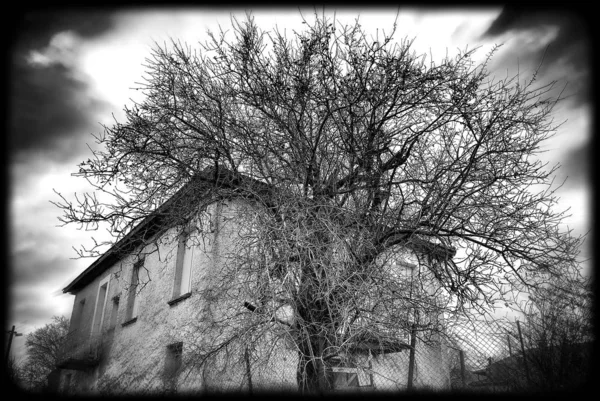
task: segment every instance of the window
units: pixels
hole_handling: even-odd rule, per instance
[[[110,318],[109,329],[114,329],[116,325],[117,321],[119,302],[119,296],[116,296],[112,298],[112,310]]]
[[[105,314],[106,304],[108,292],[109,287],[110,275],[104,279],[100,282],[97,295],[94,313],[94,317],[92,323],[92,335],[97,335],[101,332],[104,320]]]
[[[176,262],[174,287],[173,292],[173,300],[191,292],[191,272],[193,260],[194,249],[189,231],[185,231],[180,237],[178,247]]]
[[[85,298],[81,300],[77,306],[76,311],[74,306],[74,309],[73,316],[72,316],[70,328],[70,332],[74,332],[78,330],[81,325],[82,321],[84,315],[83,315],[85,304]]]
[[[332,367],[334,381],[333,383],[334,389],[341,389],[353,387],[359,387],[358,373],[356,368],[338,367]]]
[[[358,367],[360,366],[347,366],[338,360],[334,360],[331,369],[333,377],[333,388],[337,390],[351,389],[355,389],[359,387],[366,388],[373,388],[373,380],[371,370],[371,364],[368,360],[368,366]]]
[[[63,390],[64,393],[66,394],[70,393],[71,389],[71,383],[72,375],[73,374],[69,373],[67,375],[66,373],[65,380]]]
[[[128,294],[127,310],[126,317],[126,321],[124,325],[135,320],[138,314],[139,294],[139,284],[140,270],[144,264],[144,259],[142,258],[135,263],[132,269],[132,274]]]
[[[177,342],[167,346],[165,363],[164,370],[164,379],[165,389],[169,391],[176,391],[177,377],[182,364],[182,342]]]

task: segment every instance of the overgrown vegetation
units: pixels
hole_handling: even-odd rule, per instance
[[[57,364],[60,356],[61,348],[69,330],[69,319],[63,316],[54,316],[51,322],[27,335],[26,342],[27,352],[27,356],[19,370],[20,382],[26,389],[37,392],[41,392],[48,391],[48,375],[57,368]]]

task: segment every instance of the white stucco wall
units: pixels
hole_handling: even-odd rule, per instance
[[[99,284],[109,277],[108,298],[103,327],[104,350],[99,367],[85,371],[62,370],[61,381],[63,388],[70,374],[71,393],[160,393],[170,388],[165,375],[165,363],[168,354],[167,345],[179,342],[183,343],[183,368],[177,379],[178,392],[230,390],[246,390],[248,386],[242,344],[233,345],[229,360],[220,356],[205,369],[193,362],[201,353],[203,345],[213,343],[223,330],[235,330],[228,322],[252,318],[251,314],[243,305],[246,297],[243,285],[238,285],[246,280],[252,286],[251,279],[236,269],[235,264],[228,263],[227,253],[234,251],[239,228],[238,209],[247,206],[238,201],[228,201],[220,211],[222,217],[205,226],[213,228],[198,245],[192,264],[191,296],[173,305],[167,304],[172,299],[178,241],[174,228],[163,234],[156,249],[145,256],[144,267],[148,273],[147,280],[142,280],[143,287],[138,295],[138,312],[136,321],[126,325],[128,289],[136,256],[130,256],[118,262],[77,293],[74,302],[75,312],[81,300],[85,299],[82,322],[72,321],[82,339],[89,335]],[[286,341],[279,341],[286,336],[266,333],[265,337],[253,344],[249,356],[252,367],[252,385],[254,390],[293,390],[297,388],[296,380],[297,354]],[[373,379],[376,389],[393,390],[405,388],[408,371],[408,351],[378,356],[372,359]],[[424,386],[442,388],[447,373],[442,363],[440,346],[419,345],[417,353],[417,369],[415,375],[415,387]],[[115,320],[112,315],[114,296],[119,298],[115,327],[109,329],[110,322]],[[213,219],[218,209],[214,203],[208,210]],[[415,258],[408,254],[406,262],[414,264]]]

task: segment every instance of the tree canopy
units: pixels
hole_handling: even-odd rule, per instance
[[[63,316],[54,316],[51,322],[27,335],[26,341],[27,353],[27,358],[20,369],[20,377],[23,383],[29,388],[38,391],[42,391],[46,389],[48,375],[57,368],[56,366],[59,360],[61,349],[69,330],[69,319]]]
[[[210,172],[217,179],[223,171],[248,177],[235,189],[263,207],[239,217],[255,227],[245,233],[246,251],[232,256],[238,269],[246,269],[254,277],[269,277],[252,288],[258,298],[280,299],[293,310],[297,334],[295,342],[302,358],[306,358],[304,388],[327,387],[319,377],[327,350],[343,348],[349,337],[403,330],[415,322],[406,312],[416,308],[446,312],[489,311],[496,301],[512,302],[516,294],[539,286],[544,278],[577,273],[580,239],[559,228],[565,214],[557,210],[556,188],[552,181],[555,169],[539,160],[540,145],[553,134],[552,109],[560,99],[552,96],[554,83],[538,86],[536,74],[524,80],[519,75],[496,80],[487,68],[493,52],[479,65],[473,61],[474,51],[465,51],[436,63],[414,53],[409,40],[394,41],[395,25],[389,33],[373,37],[363,31],[359,23],[344,25],[320,16],[294,35],[260,29],[251,19],[233,22],[233,33],[211,33],[211,40],[196,49],[176,41],[154,50],[146,65],[147,74],[140,88],[146,97],[126,110],[126,120],[107,127],[96,139],[101,146],[74,174],[88,179],[97,192],[82,195],[74,204],[64,197],[58,205],[65,211],[61,221],[93,228],[108,222],[116,242],[199,174]],[[424,281],[390,280],[396,274],[388,267],[402,258],[407,247],[418,250]],[[231,187],[217,185],[210,200],[232,197]],[[196,206],[171,211],[173,222]],[[435,281],[435,288],[422,288],[422,298],[411,288]],[[289,285],[271,285],[275,276],[280,284],[293,275]],[[87,249],[92,255],[101,248]]]

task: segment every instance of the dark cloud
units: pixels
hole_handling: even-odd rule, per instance
[[[560,174],[568,177],[567,181],[565,184],[567,188],[571,188],[585,186],[589,186],[590,174],[590,165],[589,160],[590,144],[586,142],[579,146],[571,149],[563,156],[561,163]]]
[[[76,139],[92,130],[97,131],[99,127],[93,117],[98,110],[107,107],[105,103],[95,98],[89,92],[86,83],[69,76],[69,69],[60,64],[41,68],[22,66],[18,67],[11,82],[10,121],[10,146],[17,160],[26,155],[41,151],[45,157],[55,160],[64,160],[78,151],[72,146],[77,144]],[[84,143],[79,142],[79,146],[83,149]]]
[[[555,72],[558,65],[564,69],[560,72],[561,78],[569,82],[568,93],[572,94],[575,105],[588,102],[590,95],[590,53],[592,36],[590,30],[590,20],[581,11],[570,8],[527,7],[507,6],[490,26],[483,36],[493,38],[509,32],[532,32],[549,27],[559,28],[556,37],[549,43],[547,47],[541,46],[534,52],[527,54],[517,53],[521,61],[525,59],[537,63],[543,60],[540,70],[541,75],[551,71]]]
[[[114,13],[109,11],[53,10],[55,11],[33,11],[22,14],[15,25],[16,31],[16,50],[25,50],[38,48],[46,46],[54,35],[59,32],[67,30],[73,31],[83,38],[92,38],[103,34],[110,31],[114,26]]]
[[[22,284],[33,285],[45,283],[57,277],[63,277],[68,276],[73,269],[72,265],[68,262],[68,255],[54,256],[50,257],[39,250],[32,247],[28,249],[22,249],[12,253],[12,259],[13,263],[12,276],[13,283],[18,286]],[[66,248],[65,253],[71,251]]]
[[[68,31],[81,38],[91,38],[105,33],[113,29],[113,14],[106,12],[33,12],[23,15],[16,27],[16,38],[12,47],[9,93],[9,124],[10,136],[9,143],[11,154],[18,162],[33,155],[58,161],[72,158],[78,151],[73,146],[86,146],[75,139],[99,128],[95,120],[96,111],[106,106],[104,102],[94,97],[85,81],[76,74],[71,65],[56,61],[45,64],[33,64],[28,61],[33,51],[42,51],[49,45],[56,34]]]

